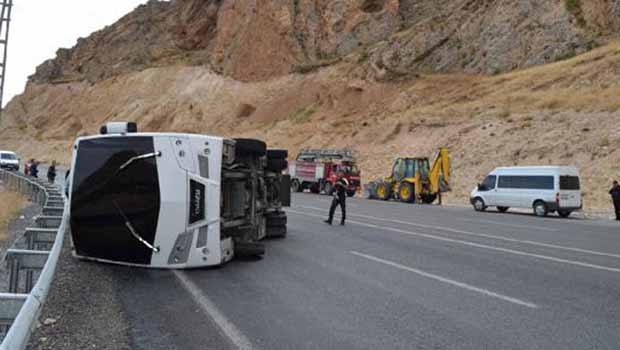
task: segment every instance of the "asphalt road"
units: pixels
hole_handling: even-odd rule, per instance
[[[614,222],[535,217],[521,214],[477,213],[468,208],[424,206],[353,199],[348,202],[349,220],[346,226],[329,226],[323,223],[330,198],[323,196],[295,193],[289,216],[289,234],[286,239],[268,241],[266,257],[258,260],[236,260],[220,268],[176,272],[110,267],[116,279],[134,349],[217,349],[230,348],[287,349],[620,349],[620,226]]]

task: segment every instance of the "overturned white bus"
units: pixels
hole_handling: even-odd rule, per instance
[[[102,128],[101,135],[78,138],[74,145],[69,192],[70,208],[70,224],[75,256],[99,261],[156,268],[190,268],[223,264],[237,255],[262,255],[264,251],[263,243],[259,241],[266,237],[285,237],[287,218],[282,208],[290,205],[290,179],[281,173],[287,166],[287,150],[267,150],[264,142],[252,139],[225,139],[220,137],[192,134],[160,133],[138,133],[134,123],[110,123]]]

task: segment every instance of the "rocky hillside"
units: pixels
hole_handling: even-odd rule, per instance
[[[447,145],[453,153],[455,172],[453,200],[462,200],[474,183],[495,166],[509,164],[577,164],[585,175],[586,202],[593,208],[606,206],[605,188],[614,175],[620,176],[620,130],[616,126],[620,113],[620,46],[615,41],[620,28],[620,0],[277,0],[245,1],[223,0],[178,0],[169,2],[151,1],[110,26],[79,41],[74,48],[59,50],[56,58],[40,65],[22,94],[9,103],[0,122],[0,147],[13,147],[28,155],[66,160],[72,138],[97,131],[99,125],[110,120],[136,120],[143,130],[169,130],[265,137],[272,143],[295,151],[301,147],[349,146],[358,149],[367,180],[387,173],[391,160],[399,154],[430,155],[437,146]]]
[[[116,23],[78,42],[74,49],[60,49],[56,58],[41,65],[30,80],[35,83],[55,83],[86,80],[94,82],[147,68],[179,64],[209,67],[215,72],[243,81],[263,80],[296,72],[302,72],[333,63],[353,52],[360,52],[364,57],[361,68],[371,68],[370,77],[399,76],[417,72],[440,72],[497,73],[550,62],[591,49],[599,37],[620,30],[620,2],[616,0],[353,0],[274,0],[252,1],[218,0],[179,0],[168,2],[152,0]]]

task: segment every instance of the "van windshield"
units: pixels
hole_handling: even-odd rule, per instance
[[[575,176],[560,176],[560,190],[580,190],[580,181],[579,177]]]
[[[0,159],[7,160],[15,160],[17,159],[15,155],[10,153],[4,153],[0,154]]]
[[[489,177],[488,175],[480,186],[479,185],[479,190],[484,191],[488,191],[496,188],[496,176],[494,175],[489,175]]]

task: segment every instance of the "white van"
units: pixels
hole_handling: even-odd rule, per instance
[[[582,209],[582,203],[579,174],[577,168],[572,166],[533,166],[529,167],[503,167],[497,168],[488,175],[483,182],[473,189],[470,195],[470,201],[476,211],[483,211],[492,206],[497,207],[498,211],[505,212],[511,207],[522,208],[532,208],[535,215],[540,216],[545,216],[549,213],[556,212],[562,217],[567,217],[574,211]]]
[[[0,168],[4,169],[13,170],[18,170],[19,168],[19,159],[16,153],[9,151],[4,151],[0,150]]]

